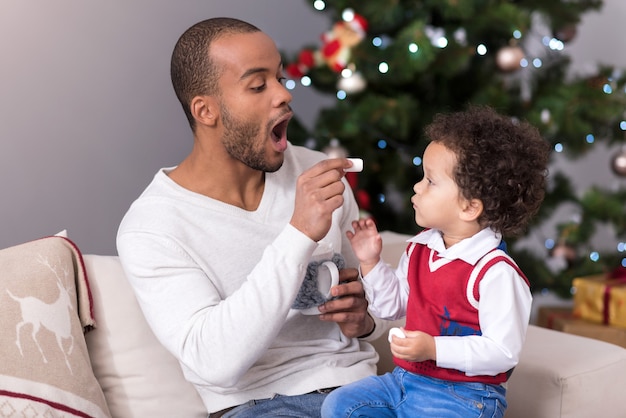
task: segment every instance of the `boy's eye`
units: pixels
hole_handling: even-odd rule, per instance
[[[284,85],[285,81],[286,81],[286,77],[282,76],[280,76],[276,79],[278,80],[280,84]]]

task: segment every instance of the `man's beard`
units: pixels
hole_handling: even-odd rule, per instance
[[[235,159],[240,161],[251,168],[265,172],[276,172],[282,165],[282,160],[272,165],[265,159],[265,141],[259,139],[263,137],[259,135],[261,130],[259,125],[253,122],[240,120],[232,116],[224,106],[220,104],[220,110],[224,127],[224,133],[222,139],[222,143],[230,156]]]

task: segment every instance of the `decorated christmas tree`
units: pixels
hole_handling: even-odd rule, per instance
[[[531,279],[533,290],[549,289],[569,296],[572,278],[595,273],[622,274],[626,266],[626,149],[623,145],[626,128],[625,76],[620,69],[599,65],[596,74],[572,75],[565,45],[575,36],[582,14],[602,8],[601,0],[314,0],[309,2],[314,9],[329,16],[329,28],[294,54],[284,54],[291,88],[312,88],[337,98],[333,105],[321,110],[313,128],[309,130],[296,120],[290,126],[290,140],[335,155],[359,156],[365,160],[365,170],[358,174],[350,173],[349,179],[364,215],[373,217],[381,229],[413,234],[418,231],[410,201],[413,184],[422,177],[421,158],[426,145],[423,130],[436,113],[460,110],[470,104],[491,106],[510,117],[526,120],[536,126],[557,153],[572,159],[582,158],[599,142],[619,149],[608,163],[621,181],[619,187],[578,190],[568,177],[557,169],[551,168],[546,199],[527,235],[544,222],[554,222],[554,232],[539,245],[524,245],[524,239],[507,239],[509,251]],[[590,243],[599,225],[609,226],[609,249],[597,249]],[[573,206],[575,215],[559,219],[557,209],[563,205]]]

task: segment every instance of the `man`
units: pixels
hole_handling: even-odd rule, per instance
[[[372,347],[357,337],[374,337],[382,332],[368,313],[362,285],[357,279],[356,260],[344,235],[358,215],[357,205],[343,176],[352,163],[345,159],[328,159],[318,152],[290,145],[285,135],[291,115],[291,94],[285,89],[281,57],[272,39],[254,26],[236,19],[216,18],[201,22],[188,29],[177,42],[172,56],[171,71],[173,85],[194,133],[193,151],[176,167],[162,169],[124,217],[118,232],[117,244],[120,258],[148,321],[161,343],[178,358],[187,379],[194,384],[212,417],[257,417],[278,415],[300,417],[319,416],[321,403],[331,389],[375,373],[377,356]],[[306,272],[307,264],[321,241],[343,255],[349,268],[340,272],[343,283],[332,289],[337,298],[320,306],[321,315],[307,316],[291,308]]]

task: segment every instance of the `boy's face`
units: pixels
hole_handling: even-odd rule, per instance
[[[463,210],[463,203],[467,201],[460,195],[458,186],[453,178],[453,173],[457,160],[455,153],[440,143],[432,142],[426,148],[423,158],[424,178],[413,186],[415,194],[411,199],[415,213],[415,221],[420,227],[438,229],[445,235],[456,235],[457,230],[461,223],[460,214]]]

